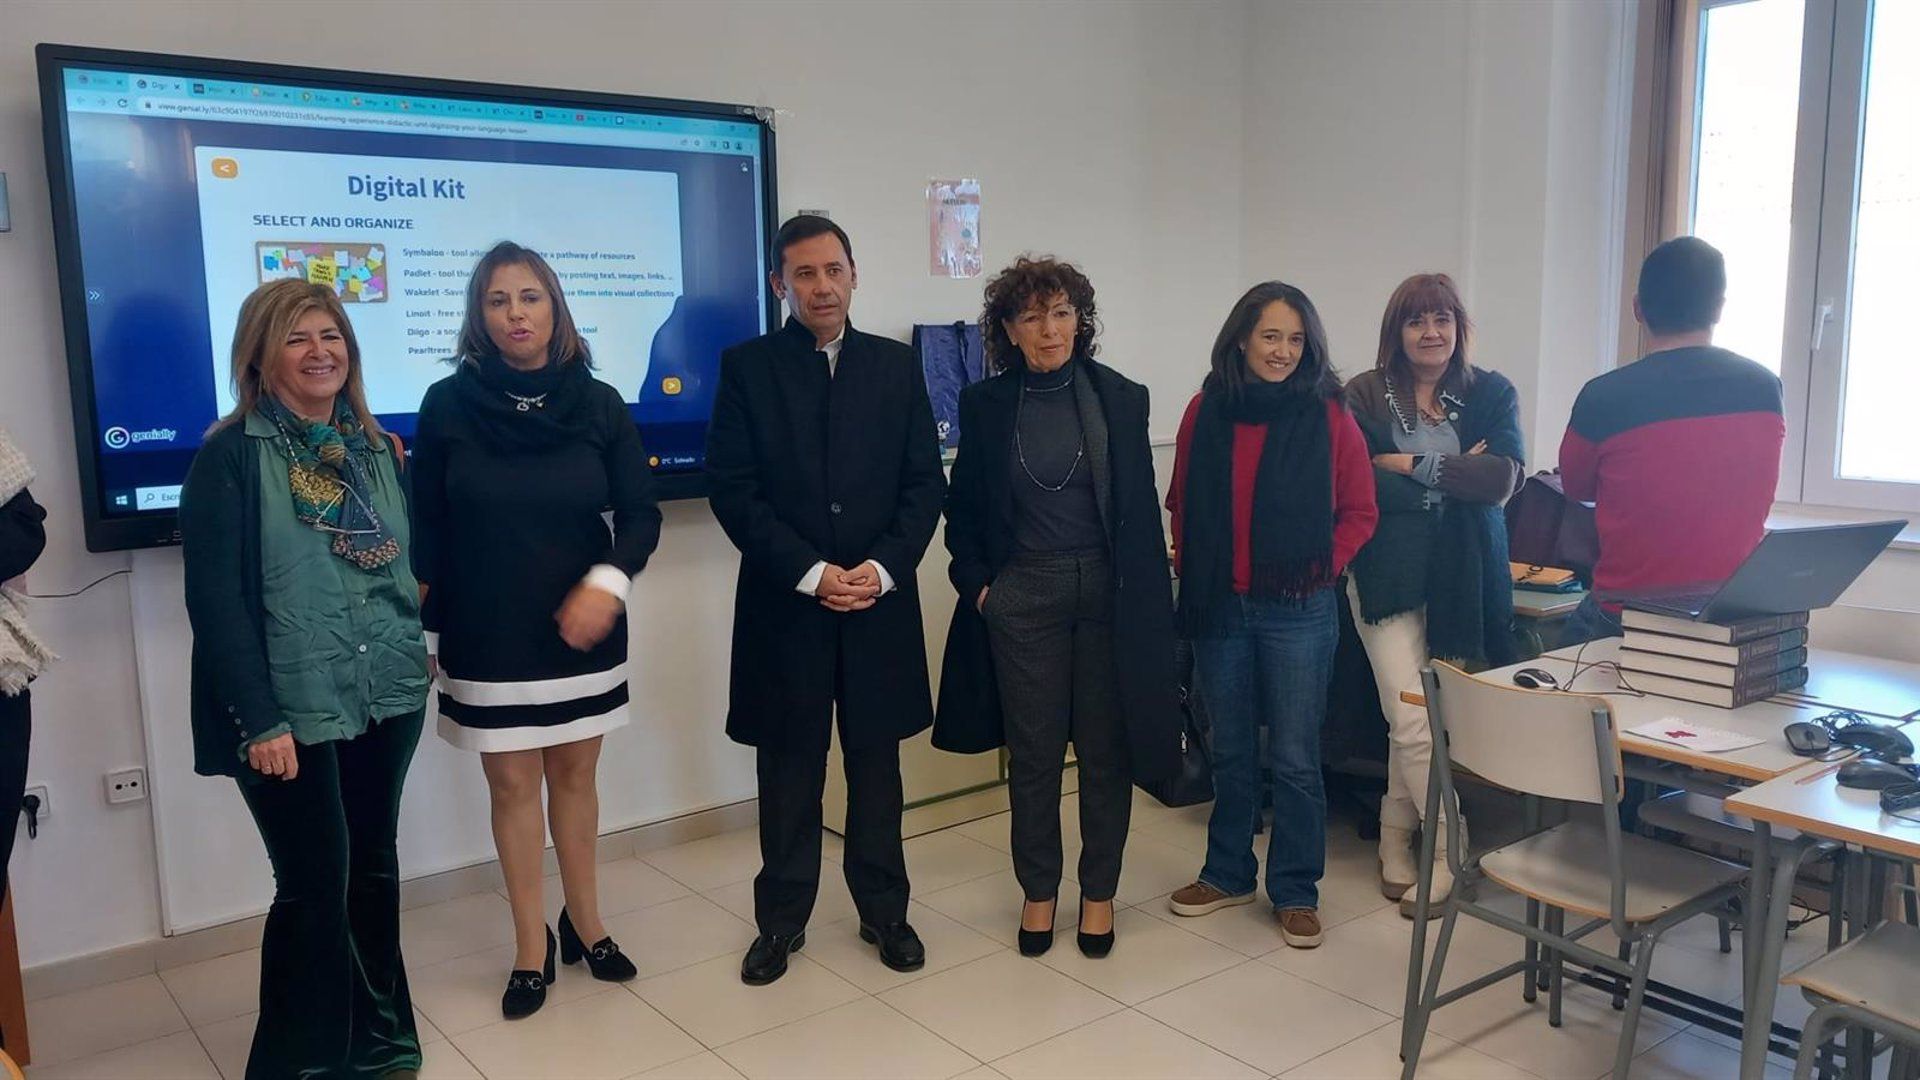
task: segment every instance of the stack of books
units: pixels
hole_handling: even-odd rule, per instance
[[[1742,620],[1729,624],[1695,621],[1628,608],[1621,613],[1625,632],[1618,660],[1625,682],[1636,690],[1726,708],[1735,708],[1799,688],[1807,683],[1807,612]]]

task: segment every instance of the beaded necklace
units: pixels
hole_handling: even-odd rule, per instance
[[[1073,386],[1073,376],[1070,372],[1068,379],[1057,386],[1045,387],[1028,387],[1023,382],[1021,395],[1018,401],[1014,429],[1014,446],[1019,464],[1029,481],[1042,490],[1051,493],[1062,491],[1072,479],[1085,453],[1085,440],[1083,431],[1073,460],[1067,472],[1057,484],[1049,484],[1039,479],[1034,473],[1025,457],[1020,435],[1020,417],[1024,410],[1024,403],[1028,394],[1052,394]]]

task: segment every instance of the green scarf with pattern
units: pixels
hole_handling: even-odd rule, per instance
[[[376,570],[394,561],[401,554],[398,540],[373,505],[373,483],[367,465],[372,446],[363,427],[346,403],[337,399],[331,424],[303,420],[269,395],[261,397],[259,411],[276,425],[290,462],[288,471],[292,498],[298,520],[317,530],[332,534],[331,551],[363,571]]]

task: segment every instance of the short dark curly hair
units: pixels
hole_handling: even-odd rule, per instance
[[[1094,288],[1088,278],[1075,266],[1052,256],[1023,255],[987,283],[980,322],[988,368],[996,374],[1022,364],[1021,353],[1003,326],[1035,303],[1044,303],[1062,294],[1078,314],[1073,355],[1091,357],[1097,353],[1096,337],[1099,330]]]

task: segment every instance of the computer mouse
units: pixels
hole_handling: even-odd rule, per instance
[[[1849,761],[1840,768],[1837,778],[1840,785],[1853,788],[1877,790],[1914,781],[1917,775],[1915,766],[1896,764],[1879,760],[1862,758]]]
[[[1854,722],[1837,727],[1832,730],[1832,740],[1845,745],[1858,747],[1867,753],[1886,759],[1911,758],[1915,753],[1915,746],[1909,737],[1900,730],[1888,726],[1863,722]]]
[[[1797,754],[1809,756],[1825,753],[1832,748],[1832,739],[1827,729],[1815,723],[1801,721],[1787,724],[1782,731],[1791,749]]]
[[[1558,687],[1557,679],[1549,672],[1538,668],[1525,668],[1514,673],[1512,680],[1516,686],[1528,689],[1554,689]]]

